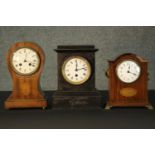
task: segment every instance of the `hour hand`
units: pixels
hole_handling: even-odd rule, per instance
[[[85,68],[81,68],[76,70],[83,70],[81,69],[86,70],[86,68]]]

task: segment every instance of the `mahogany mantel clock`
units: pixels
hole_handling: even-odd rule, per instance
[[[112,107],[132,107],[130,106],[137,107],[148,107],[146,108],[151,109],[153,108],[150,104],[148,100],[148,92],[147,88],[148,76],[148,72],[147,68],[148,66],[148,62],[144,59],[134,54],[127,53],[120,56],[115,60],[113,61],[109,61],[108,78],[109,76],[109,100],[105,108],[105,109],[109,109]]]
[[[57,52],[58,56],[58,89],[55,93],[53,97],[53,108],[100,108],[101,101],[101,97],[100,92],[96,90],[95,85],[95,52],[98,50],[92,45],[89,46],[85,45],[81,46],[73,45],[71,46],[58,46],[56,50],[55,51]]]
[[[13,82],[13,89],[12,93],[6,101],[5,103],[5,107],[6,109],[15,108],[44,108],[48,105],[40,89],[39,81],[40,79],[40,75],[42,71],[44,63],[45,56],[43,51],[37,44],[29,42],[18,42],[13,45],[9,50],[8,57],[7,55],[7,60],[8,68],[12,78]]]

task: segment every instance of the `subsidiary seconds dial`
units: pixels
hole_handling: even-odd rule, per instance
[[[79,56],[74,56],[76,57],[69,57],[64,63],[62,67],[62,73],[65,80],[70,83],[76,85],[82,84],[88,80],[91,74],[91,67],[88,61],[84,58]]]
[[[37,71],[38,68],[40,63],[40,59],[38,55],[34,50],[27,48],[23,48],[19,49],[13,53],[12,60],[11,60],[13,68],[14,68],[15,72],[20,73],[18,74],[28,75],[32,74],[36,71]]]
[[[116,67],[116,72],[119,79],[124,82],[126,83],[130,83],[134,82],[139,78],[141,69],[139,65],[134,61],[130,60],[126,60],[122,62]]]

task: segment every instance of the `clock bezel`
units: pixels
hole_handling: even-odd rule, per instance
[[[116,76],[120,81],[126,84],[131,84],[135,82],[140,78],[141,74],[141,67],[138,62],[132,59],[125,59],[127,60],[123,60],[119,62],[116,66],[115,70]],[[118,67],[119,67],[121,63],[125,62],[126,61],[131,61],[135,63],[135,65],[136,63],[138,67],[139,65],[140,70],[139,75],[137,79],[131,82],[126,82],[121,79],[118,75],[118,71],[117,73],[118,69]]]
[[[81,56],[71,56],[66,59],[65,60],[63,63],[61,70],[62,75],[65,80],[70,84],[75,85],[81,85],[88,81],[90,79],[92,72],[92,70],[91,65],[87,59]],[[74,82],[68,79],[68,78],[65,73],[65,67],[68,61],[72,60],[70,59],[75,59],[73,58],[77,58],[82,60],[86,63],[88,67],[89,75],[88,75],[86,79],[85,77],[85,79],[78,82]]]
[[[40,56],[38,52],[34,49],[30,47],[26,46],[18,48],[14,51],[13,50],[13,53],[11,53],[10,58],[10,60],[11,66],[14,72],[19,75],[24,76],[29,76],[34,74],[39,70],[41,62]],[[37,67],[34,71],[30,73],[25,73],[27,74],[23,73],[22,73],[17,70],[16,69],[13,64],[13,58],[14,52],[15,54],[18,50],[23,49],[25,49],[23,48],[30,49],[34,52],[35,52],[38,58],[39,62],[37,63],[39,63]]]

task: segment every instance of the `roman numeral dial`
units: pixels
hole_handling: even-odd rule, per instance
[[[19,49],[13,53],[12,60],[12,65],[16,73],[22,74],[24,75],[28,75],[32,74],[37,71],[38,68],[40,63],[40,59],[38,55],[34,50],[27,48],[22,48],[20,49]]]
[[[62,73],[65,80],[70,83],[76,85],[82,84],[88,80],[91,74],[91,67],[89,63],[85,58],[77,56],[73,57],[69,57],[64,63],[62,67]]]

